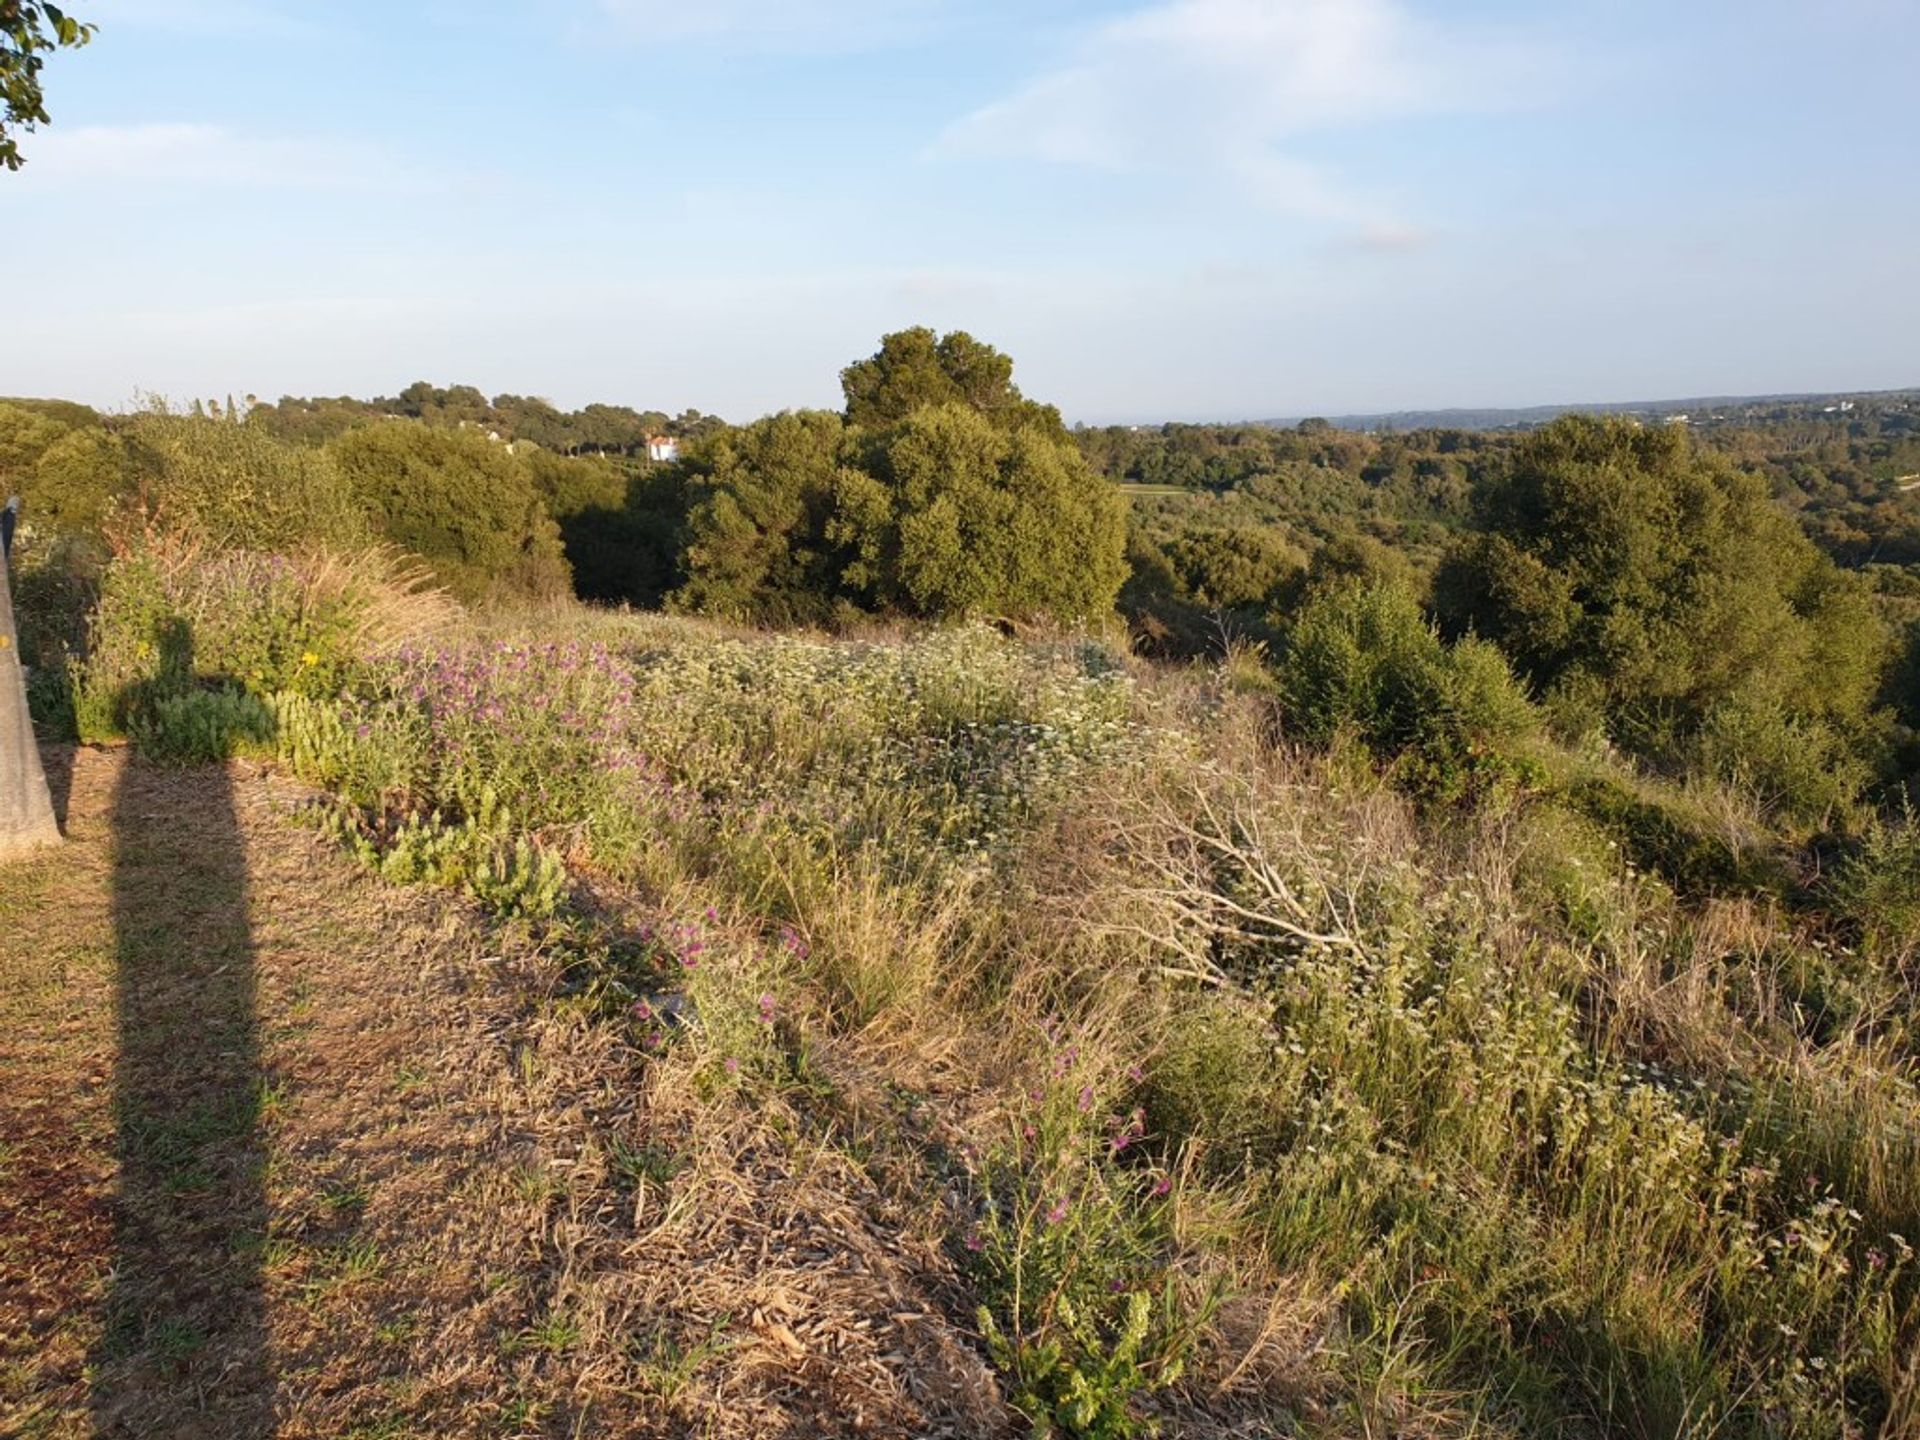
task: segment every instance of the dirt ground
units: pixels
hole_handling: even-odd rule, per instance
[[[934,1231],[845,1153],[785,1117],[702,1113],[685,1097],[655,1096],[616,1039],[555,1003],[541,957],[450,896],[378,883],[298,820],[299,790],[253,766],[167,772],[88,748],[51,757],[69,842],[0,876],[0,1435],[29,1437],[996,1435],[1009,1427],[991,1380],[953,1308]]]

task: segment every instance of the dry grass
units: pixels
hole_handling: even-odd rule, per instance
[[[268,1413],[276,1435],[996,1435],[1007,1427],[992,1376],[950,1316],[955,1294],[937,1217],[900,1180],[853,1159],[851,1139],[890,1103],[876,1091],[815,1114],[708,1093],[695,1054],[643,1071],[615,1032],[540,1001],[558,979],[533,952],[448,898],[375,883],[291,822],[299,790],[238,765],[230,771],[232,836],[208,774],[153,772],[111,752],[81,751],[73,768],[69,843],[57,857],[6,873],[0,899],[10,930],[0,953],[3,1185],[0,1189],[0,1432],[33,1436],[258,1434]],[[177,931],[135,921],[192,904],[163,874],[226,847],[244,855],[243,882],[201,926],[238,923],[251,945],[254,1065],[264,1098],[245,1133],[193,1156],[212,1175],[177,1189],[128,1181],[115,1134],[115,987],[133,986],[175,1018],[194,1015],[213,981]],[[154,1303],[130,1336],[109,1333],[130,1261]],[[176,1071],[139,1082],[191,1094],[206,1056],[189,1044],[171,1051]],[[132,1233],[192,1233],[164,1266]],[[158,1003],[142,978],[184,958]],[[853,1097],[867,1084],[850,1068],[829,1081]],[[255,1312],[261,1334],[237,1333],[231,1317]],[[244,1213],[247,1187],[258,1186],[260,1214]]]

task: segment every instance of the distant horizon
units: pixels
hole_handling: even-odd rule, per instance
[[[1909,385],[1643,396],[1627,399],[1589,399],[1511,404],[1501,403],[1401,405],[1375,409],[1306,409],[1255,414],[1148,415],[1114,419],[1089,419],[1062,412],[1066,424],[1091,428],[1156,426],[1165,424],[1290,426],[1312,418],[1338,422],[1471,414],[1527,415],[1589,411],[1661,410],[1685,406],[1713,406],[1920,395],[1920,383]],[[795,404],[753,414],[730,414],[698,404],[661,405],[596,393],[573,403],[540,391],[507,387],[489,389],[462,378],[416,375],[405,382],[358,392],[335,390],[303,394],[235,389],[214,394],[168,394],[143,390],[127,402],[107,403],[77,395],[0,390],[0,398],[81,403],[105,415],[135,414],[156,399],[174,407],[252,397],[255,403],[276,403],[285,399],[349,399],[361,401],[395,397],[409,385],[423,381],[440,389],[470,384],[489,399],[505,394],[541,399],[564,411],[577,411],[592,403],[619,406],[641,413],[656,412],[673,417],[691,410],[739,424],[782,410],[841,409],[840,403]],[[1026,391],[1030,398],[1049,404],[1048,397]]]

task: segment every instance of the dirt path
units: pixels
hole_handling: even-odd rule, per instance
[[[689,1099],[649,1098],[604,1033],[538,1001],[550,977],[454,899],[377,883],[292,817],[300,792],[252,766],[170,773],[87,749],[55,757],[69,843],[45,858],[0,872],[0,1436],[259,1437],[995,1434],[1005,1419],[980,1361],[941,1310],[938,1241],[840,1152],[784,1115],[698,1111]]]
[[[290,821],[274,782],[250,770],[161,772],[84,750],[60,763],[70,842],[57,854],[0,876],[0,1434],[60,1436],[435,1435],[543,1430],[557,1403],[542,1351],[515,1343],[544,1310],[512,1179],[539,1148],[511,1134],[500,1092],[516,1006],[479,929],[452,904],[373,883]]]

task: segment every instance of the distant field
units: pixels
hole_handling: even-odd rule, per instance
[[[1117,487],[1123,494],[1131,496],[1178,496],[1192,493],[1188,488],[1179,486],[1141,484],[1121,482]]]

